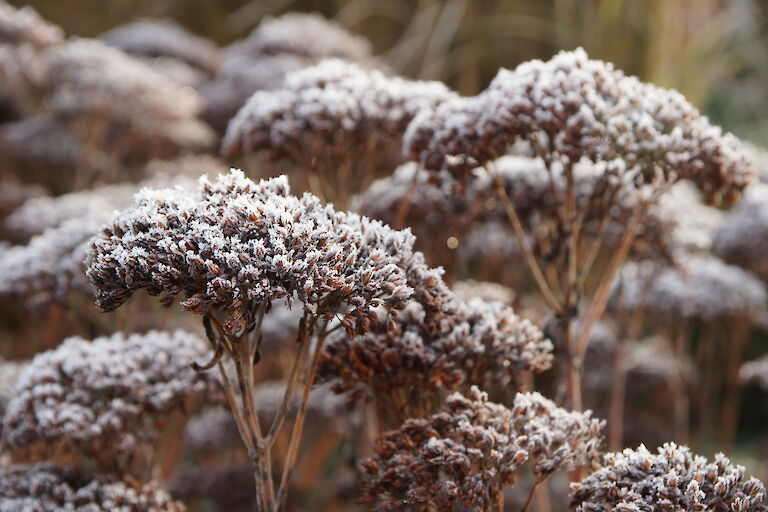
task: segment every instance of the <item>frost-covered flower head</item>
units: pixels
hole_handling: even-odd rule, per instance
[[[63,31],[58,27],[42,19],[32,7],[27,6],[17,9],[3,0],[0,3],[0,42],[5,44],[18,45],[28,44],[38,49],[42,49],[59,44],[64,40]]]
[[[63,510],[74,512],[118,511],[131,512],[183,512],[187,509],[182,503],[174,501],[171,496],[154,482],[143,484],[134,480],[112,481],[101,478],[91,479],[49,463],[44,463],[28,466],[13,466],[0,470],[0,510],[10,511],[58,512]]]
[[[737,265],[754,273],[764,281],[768,282],[768,260],[765,256],[768,249],[768,202],[762,189],[759,193],[749,194],[751,187],[747,192],[747,197],[736,205],[726,214],[720,230],[716,234],[713,244],[713,251],[727,262]]]
[[[74,39],[47,54],[50,76],[50,106],[55,115],[69,123],[83,143],[93,150],[99,150],[114,156],[122,162],[143,163],[154,157],[171,158],[184,149],[203,149],[212,143],[212,132],[196,118],[201,108],[200,98],[191,88],[178,86],[138,60],[95,40]],[[120,134],[115,141],[115,133]]]
[[[412,81],[396,77],[388,77],[379,71],[367,70],[356,64],[330,59],[310,68],[290,73],[279,90],[256,92],[230,122],[222,145],[224,154],[233,156],[243,153],[261,153],[273,160],[288,160],[300,163],[308,163],[314,158],[325,155],[336,160],[362,150],[366,158],[378,158],[390,161],[398,160],[402,134],[411,120],[421,109],[428,109],[456,95],[440,83]]]
[[[87,273],[97,292],[97,303],[105,310],[114,310],[139,289],[145,288],[153,295],[164,293],[168,301],[181,293],[185,309],[201,314],[215,308],[226,316],[220,320],[226,332],[232,334],[252,325],[256,305],[280,299],[289,302],[295,298],[313,315],[332,315],[343,308],[345,327],[365,331],[369,309],[381,306],[400,308],[413,292],[406,282],[406,269],[415,256],[412,252],[413,236],[407,231],[395,231],[379,222],[353,214],[336,211],[308,193],[299,198],[292,196],[285,176],[255,183],[237,169],[212,181],[202,177],[196,194],[176,189],[144,190],[137,195],[133,205],[113,219],[93,241],[87,260]]]
[[[205,358],[208,351],[208,344],[197,337],[182,331],[171,333],[151,331],[146,334],[125,335],[121,333],[91,341],[76,337],[67,339],[56,349],[37,355],[22,371],[17,381],[14,396],[9,402],[3,422],[2,443],[24,460],[53,460],[82,454],[108,465],[118,465],[118,459],[133,455],[141,444],[154,440],[158,426],[152,421],[161,419],[176,408],[184,408],[187,400],[196,394],[215,391],[216,382],[210,373],[201,373],[194,370],[191,364]]]
[[[476,385],[491,389],[514,389],[522,371],[540,372],[550,368],[552,361],[552,345],[532,323],[517,316],[511,308],[502,303],[473,299],[465,303],[459,302],[446,314],[428,316],[417,302],[413,302],[395,319],[395,330],[374,324],[366,336],[351,338],[337,335],[328,340],[319,371],[320,377],[334,382],[334,389],[339,392],[352,389],[371,394],[385,406],[404,408],[405,417],[433,412],[429,406],[435,407],[439,393],[446,393]],[[415,395],[404,404],[388,403],[404,390]],[[433,402],[420,411],[416,404],[423,399],[428,402],[430,398]]]
[[[228,53],[256,55],[267,55],[290,54],[314,59],[337,58],[352,61],[363,61],[372,58],[371,44],[363,37],[352,34],[338,24],[315,13],[289,13],[276,18],[270,17],[265,18],[246,39],[227,48]]]
[[[764,391],[768,392],[768,355],[743,364],[740,370],[740,377],[742,382],[755,384],[761,387]]]
[[[751,167],[744,149],[736,138],[714,126],[678,93],[641,82],[614,69],[612,65],[590,59],[582,49],[571,52],[562,52],[546,62],[535,60],[520,65],[514,70],[502,69],[486,90],[476,97],[447,101],[433,111],[426,111],[414,120],[406,133],[405,147],[409,155],[431,169],[449,168],[458,176],[466,175],[474,168],[504,155],[512,144],[521,140],[529,142],[537,156],[573,164],[585,159],[595,162],[621,162],[636,183],[651,181],[660,173],[667,182],[689,177],[709,198],[737,192],[747,184]]]
[[[555,471],[570,471],[596,458],[603,422],[591,418],[590,412],[580,413],[564,411],[537,393],[518,394],[512,409],[489,402],[485,394],[474,387],[466,397],[456,393],[449,398],[443,411],[428,418],[408,420],[397,430],[386,433],[377,443],[376,456],[364,462],[364,469],[370,479],[364,484],[364,501],[378,502],[375,511],[488,510],[496,506],[504,485],[514,485],[523,464],[530,460],[537,478],[544,478]]]
[[[692,453],[689,448],[671,443],[666,443],[654,454],[641,445],[637,450],[627,449],[620,453],[606,454],[601,468],[580,482],[571,485],[571,506],[578,512],[610,511],[695,510],[760,512],[766,510],[764,485],[754,477],[744,481],[744,467],[732,464],[723,454],[716,455],[713,462]]]
[[[160,57],[171,57],[182,61],[198,69],[213,75],[217,70],[219,58],[217,46],[210,41],[189,32],[180,25],[168,19],[141,19],[116,27],[101,35],[100,39],[107,44],[132,55],[151,58]]]
[[[612,307],[631,309],[642,308],[656,315],[710,320],[722,317],[741,315],[751,316],[763,311],[767,304],[765,285],[753,275],[739,268],[725,263],[716,257],[692,255],[680,262],[679,267],[666,267],[661,270],[651,262],[629,263],[622,271],[611,298]]]

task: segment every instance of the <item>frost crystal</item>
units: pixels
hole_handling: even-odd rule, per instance
[[[134,205],[119,215],[94,238],[87,260],[87,273],[97,292],[97,302],[105,310],[114,310],[140,288],[145,288],[153,295],[164,293],[171,302],[176,295],[184,295],[183,308],[202,315],[214,307],[227,315],[220,321],[229,335],[252,325],[257,304],[280,299],[291,301],[296,297],[311,314],[325,315],[346,311],[345,328],[364,332],[369,321],[369,309],[383,305],[400,309],[413,291],[406,283],[405,270],[415,255],[411,252],[414,237],[407,231],[395,231],[379,222],[324,206],[313,195],[291,196],[286,177],[254,183],[236,169],[214,181],[202,178],[196,195],[179,190],[144,190],[136,196]]]
[[[47,460],[81,454],[110,466],[118,464],[117,457],[133,455],[141,444],[152,441],[159,427],[157,423],[173,409],[183,407],[189,398],[201,392],[214,391],[216,384],[209,373],[200,373],[191,368],[192,363],[204,359],[209,351],[207,344],[197,337],[181,331],[169,334],[152,330],[146,334],[125,335],[120,333],[90,341],[75,337],[65,340],[57,349],[37,355],[22,371],[3,421],[3,443],[26,460]]]
[[[70,471],[48,463],[28,466],[15,466],[5,469],[0,469],[0,510],[12,511],[59,512],[105,512],[110,511],[133,512],[184,512],[186,509],[182,503],[173,501],[169,495],[154,483],[141,484],[135,481],[111,481],[103,479],[90,480]]]
[[[744,481],[744,468],[733,464],[722,454],[716,455],[712,463],[704,457],[692,454],[689,448],[669,442],[658,449],[657,453],[650,452],[642,445],[636,450],[627,449],[620,453],[609,453],[604,458],[603,467],[580,482],[572,484],[571,506],[578,512],[606,512],[616,510],[654,511],[659,510],[697,510],[759,512],[765,511],[765,489],[762,483],[754,478]]]
[[[746,185],[751,169],[746,152],[737,139],[714,126],[678,93],[641,82],[614,69],[612,65],[590,59],[582,49],[571,52],[561,52],[546,63],[536,60],[524,63],[513,71],[502,69],[487,89],[478,96],[447,101],[433,111],[425,111],[413,121],[406,135],[405,147],[410,156],[431,169],[447,168],[459,176],[464,176],[475,167],[504,155],[512,144],[521,140],[529,142],[537,156],[563,160],[574,164],[585,158],[594,162],[624,161],[627,175],[633,176],[638,183],[652,180],[659,172],[669,182],[688,177],[709,197],[736,192]]]
[[[426,419],[409,419],[397,430],[386,433],[377,443],[375,457],[364,462],[364,468],[370,479],[364,485],[364,501],[379,502],[375,511],[480,510],[495,510],[504,485],[513,485],[523,464],[530,459],[537,478],[544,478],[554,471],[570,471],[596,457],[603,423],[591,418],[591,413],[568,413],[537,393],[518,394],[512,409],[489,402],[485,394],[473,387],[467,398],[457,393],[449,397],[443,412]]]

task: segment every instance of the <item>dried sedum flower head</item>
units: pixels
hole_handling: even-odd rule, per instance
[[[513,302],[516,295],[514,290],[500,284],[492,282],[477,281],[473,279],[469,279],[455,282],[452,286],[452,289],[458,298],[463,301],[468,302],[472,300],[478,299],[490,302],[496,302],[504,304],[509,304]]]
[[[519,385],[520,374],[525,371],[540,372],[551,368],[553,346],[532,323],[517,316],[511,308],[503,303],[474,299],[464,303],[459,303],[446,314],[428,316],[417,302],[413,302],[395,319],[395,330],[374,322],[368,335],[352,338],[339,335],[328,339],[319,369],[320,378],[333,381],[337,393],[357,388],[358,394],[371,393],[384,410],[398,419],[397,424],[410,417],[423,417],[434,412],[439,402],[440,394],[479,385],[491,389],[512,389]]]
[[[352,61],[364,61],[372,58],[371,44],[363,37],[354,35],[338,24],[315,13],[289,13],[277,18],[269,17],[264,19],[248,38],[229,47],[228,53],[255,55],[268,55],[289,54],[313,59],[336,58]]]
[[[570,471],[596,457],[603,423],[590,417],[590,413],[572,413],[561,409],[537,393],[518,394],[512,409],[487,401],[486,394],[473,387],[467,397],[457,393],[449,397],[443,412],[426,419],[409,419],[397,430],[386,433],[376,444],[376,456],[363,463],[370,480],[364,484],[363,501],[378,502],[375,511],[480,510],[495,510],[504,485],[514,485],[523,464],[530,459],[537,478],[543,479],[554,471]]]
[[[740,370],[740,377],[742,382],[747,383],[751,383],[761,387],[764,391],[768,392],[768,355],[743,364]]]
[[[622,271],[610,299],[612,308],[630,310],[642,308],[653,314],[668,318],[680,317],[710,320],[720,317],[735,316],[754,316],[765,310],[767,301],[765,287],[755,276],[712,256],[691,255],[681,262],[679,267],[666,267],[659,271],[657,266],[648,261],[627,264]]]
[[[32,7],[27,6],[17,9],[3,0],[0,0],[0,42],[17,46],[27,44],[38,49],[42,49],[59,44],[64,41],[64,34],[60,28],[45,21],[39,15]]]
[[[151,331],[146,334],[125,335],[121,333],[89,341],[76,337],[67,339],[56,349],[37,355],[22,371],[3,421],[3,443],[20,457],[29,460],[52,460],[80,455],[92,458],[107,467],[118,466],[118,458],[131,457],[142,444],[153,441],[164,417],[177,408],[183,408],[194,395],[214,391],[217,384],[210,373],[198,373],[190,365],[206,356],[209,346],[199,338],[182,331],[171,333]]]
[[[316,66],[289,74],[280,90],[256,92],[229,124],[222,146],[224,154],[231,156],[246,153],[262,153],[273,160],[288,160],[308,165],[312,159],[323,155],[335,161],[347,154],[362,151],[365,158],[388,163],[398,160],[402,134],[411,120],[420,110],[429,109],[456,95],[439,82],[422,82],[387,76],[376,70],[369,71],[356,64],[334,59],[324,61]]]
[[[210,130],[196,118],[201,108],[200,98],[192,89],[179,86],[169,81],[138,60],[95,40],[74,39],[47,54],[50,69],[51,108],[55,115],[69,123],[83,143],[93,151],[97,150],[111,155],[123,165],[141,164],[153,158],[172,158],[181,151],[205,148],[212,144],[213,136]],[[120,133],[118,140],[114,140],[114,133]]]
[[[111,481],[103,479],[90,480],[73,472],[49,463],[27,466],[15,466],[5,469],[0,469],[0,509],[10,511],[56,512],[60,511],[83,512],[117,511],[126,512],[182,512],[186,510],[182,503],[173,501],[169,494],[153,483],[142,484],[135,481]]]
[[[313,315],[331,315],[345,309],[344,325],[348,330],[364,332],[369,321],[369,309],[382,306],[401,308],[413,292],[406,282],[405,269],[414,256],[412,252],[413,236],[407,231],[395,231],[379,222],[324,206],[312,195],[292,196],[285,176],[255,183],[237,169],[212,181],[201,177],[198,193],[192,194],[179,189],[144,190],[137,195],[133,206],[119,215],[94,238],[87,259],[87,273],[97,292],[97,303],[105,310],[114,310],[139,289],[146,288],[153,296],[164,292],[168,305],[179,293],[184,295],[183,308],[202,315],[214,307],[225,315],[221,322],[227,334],[234,334],[253,325],[255,309],[259,304],[281,299],[289,302],[295,298]]]
[[[755,191],[759,193],[750,194],[752,187],[747,190],[747,197],[732,208],[725,216],[721,229],[717,232],[713,244],[713,252],[729,263],[737,265],[755,274],[765,282],[768,282],[768,263],[765,256],[768,245],[768,202],[764,194],[765,190]]]
[[[486,90],[474,98],[448,101],[433,111],[427,111],[413,121],[406,135],[405,145],[409,154],[430,169],[449,168],[456,176],[466,176],[474,168],[504,155],[511,145],[521,140],[529,142],[538,156],[575,163],[585,159],[595,162],[624,162],[627,172],[638,183],[653,181],[660,173],[668,183],[689,177],[708,197],[727,196],[745,187],[752,169],[746,151],[736,138],[714,126],[678,93],[641,82],[616,70],[610,64],[590,59],[582,49],[571,52],[562,52],[546,62],[535,60],[520,65],[513,71],[502,69]]]
[[[150,58],[161,57],[169,57],[182,61],[191,66],[212,75],[217,71],[219,59],[218,50],[215,44],[208,40],[190,33],[179,24],[167,19],[141,19],[116,27],[101,35],[100,39],[110,46],[115,47],[131,55]]]
[[[697,510],[757,512],[765,511],[765,489],[762,483],[754,478],[744,481],[744,467],[732,464],[723,454],[717,454],[713,463],[701,456],[692,454],[689,448],[668,442],[658,449],[657,453],[650,452],[642,444],[637,450],[627,449],[620,453],[609,453],[604,458],[603,467],[580,482],[571,484],[571,506],[578,512],[618,511]]]

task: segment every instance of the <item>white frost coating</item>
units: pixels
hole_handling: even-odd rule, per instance
[[[90,341],[75,337],[67,339],[56,349],[37,355],[23,370],[17,381],[13,398],[9,402],[3,424],[3,443],[20,452],[41,450],[53,453],[82,453],[88,456],[101,456],[120,453],[127,454],[136,449],[138,444],[153,439],[155,427],[148,420],[182,405],[185,399],[196,393],[212,390],[216,381],[211,372],[196,372],[190,365],[206,358],[209,351],[207,343],[197,337],[182,331],[171,333],[151,331],[146,334],[125,335],[120,333]],[[107,445],[111,450],[103,451]]]

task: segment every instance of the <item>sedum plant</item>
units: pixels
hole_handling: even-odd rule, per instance
[[[476,96],[450,99],[433,109],[422,110],[409,125],[404,141],[405,153],[431,171],[448,172],[459,182],[473,181],[478,166],[483,166],[496,182],[496,189],[535,283],[552,311],[562,333],[556,343],[566,355],[566,386],[571,403],[580,409],[582,363],[592,328],[603,314],[613,280],[627,256],[644,218],[673,182],[689,178],[712,200],[733,198],[748,182],[752,170],[746,151],[735,137],[723,133],[678,93],[653,86],[626,75],[603,62],[589,59],[584,50],[560,53],[547,62],[530,61],[513,70],[502,69],[486,90]],[[546,168],[556,214],[556,230],[564,239],[558,251],[542,259],[535,254],[515,202],[508,193],[494,163],[515,145],[523,144]],[[614,206],[627,198],[635,203],[633,214],[624,220],[624,227],[595,285],[585,288],[584,283],[596,260],[590,256],[602,246]],[[585,161],[596,164],[599,173],[588,198],[579,198],[576,168]],[[582,239],[586,215],[595,216],[598,231],[592,242]],[[573,319],[583,317],[581,332],[573,332]]]
[[[255,481],[262,512],[283,509],[293,466],[296,461],[310,393],[324,341],[332,333],[343,329],[351,335],[367,333],[375,308],[393,312],[403,308],[410,296],[429,294],[427,287],[434,282],[420,255],[412,252],[413,236],[407,231],[396,231],[383,224],[354,214],[338,211],[309,194],[293,197],[285,177],[254,183],[236,169],[212,181],[202,177],[197,193],[170,189],[141,191],[132,206],[110,221],[94,239],[86,261],[88,276],[96,289],[97,303],[104,310],[115,310],[137,291],[145,288],[151,295],[163,295],[162,302],[169,306],[180,295],[182,308],[201,315],[214,356],[198,369],[218,367],[230,407],[253,465]],[[294,362],[278,413],[268,427],[262,428],[254,395],[254,366],[260,359],[262,322],[276,300],[300,309]],[[293,415],[290,439],[281,477],[277,481],[272,477],[271,450],[293,409],[293,397],[303,377],[301,400]],[[426,275],[424,290],[413,290],[407,276]],[[235,379],[229,377],[234,365]]]

